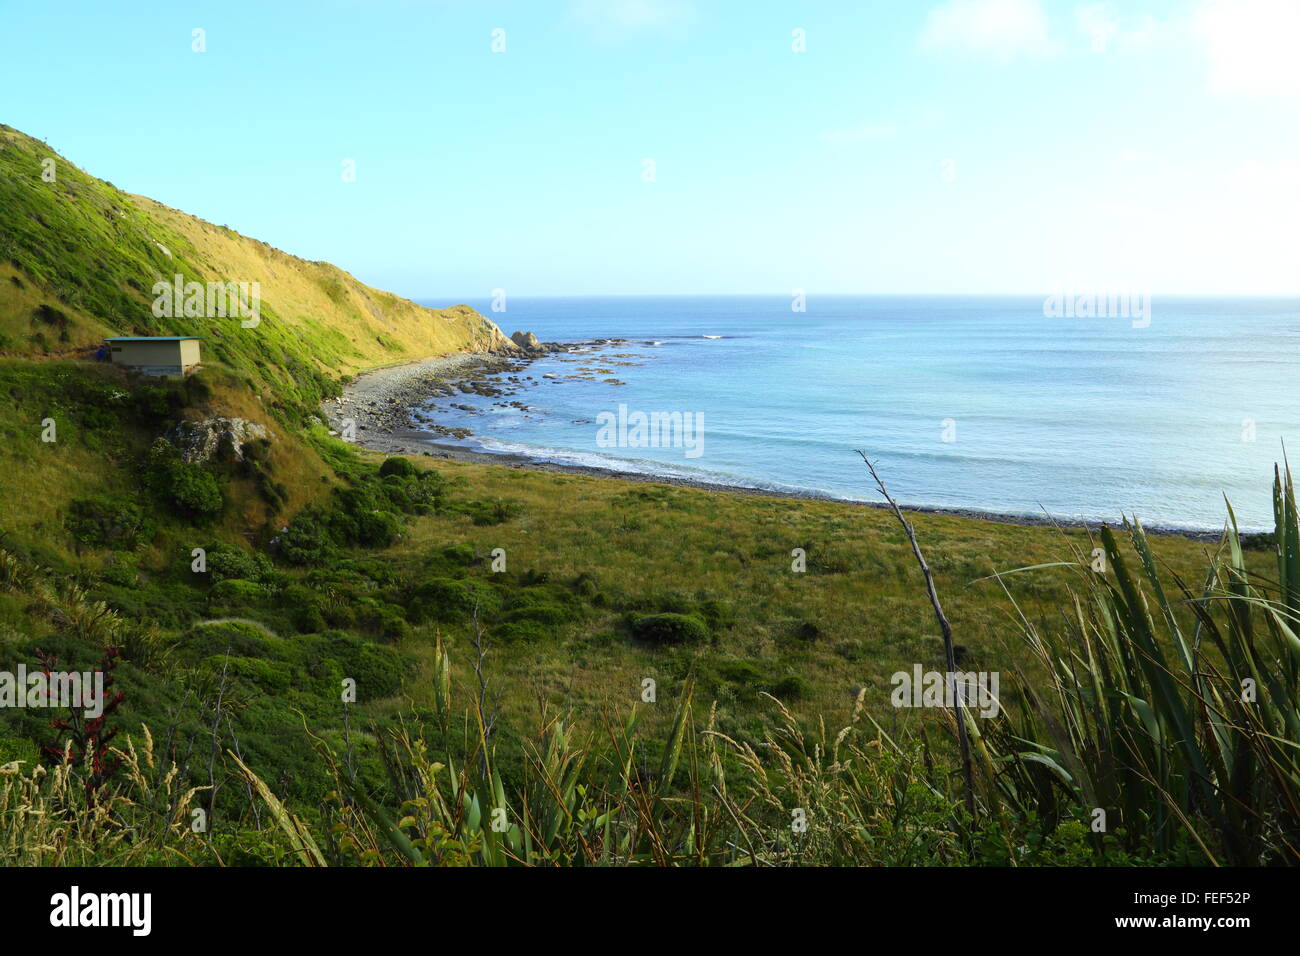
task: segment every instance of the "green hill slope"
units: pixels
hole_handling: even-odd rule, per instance
[[[436,311],[368,286],[330,263],[308,261],[99,180],[36,140],[0,124],[0,381],[1,495],[24,504],[10,513],[2,529],[67,554],[70,543],[63,530],[71,502],[89,495],[120,495],[137,486],[140,463],[151,443],[178,420],[236,416],[267,428],[271,447],[257,475],[231,477],[218,531],[230,539],[266,536],[283,518],[327,494],[339,479],[323,458],[310,425],[322,399],[338,392],[340,377],[364,368],[412,358],[469,351],[513,352],[517,347],[491,322],[464,304]],[[203,372],[188,387],[166,386],[89,359],[104,337],[111,334],[150,335],[185,334],[203,336]],[[257,284],[260,291],[259,322],[245,328],[238,315],[155,315],[155,283],[174,284],[178,275],[183,283]],[[47,441],[41,424],[55,422],[58,441]]]
[[[205,336],[204,364],[225,365],[272,389],[276,406],[303,412],[331,392],[330,378],[362,368],[415,357],[481,350],[511,351],[515,348],[493,323],[465,305],[435,311],[365,285],[330,263],[307,261],[146,198],[128,194],[78,168],[42,143],[0,124],[0,354],[27,356],[66,355],[94,347],[105,334],[165,335],[185,334]],[[244,329],[237,317],[156,317],[153,312],[155,282],[173,283],[179,274],[186,283],[260,283],[260,323]]]

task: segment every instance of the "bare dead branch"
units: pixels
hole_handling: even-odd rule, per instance
[[[880,492],[892,509],[897,519],[902,526],[909,541],[914,555],[923,575],[929,599],[942,635],[947,669],[947,679],[954,687],[956,670],[955,651],[950,624],[943,611],[934,582],[932,573],[922,553],[913,527],[887,489],[874,466],[864,451],[858,450]],[[959,697],[954,695],[954,709],[961,755],[965,788],[965,802],[968,813],[974,816],[975,808],[972,762],[963,706]]]

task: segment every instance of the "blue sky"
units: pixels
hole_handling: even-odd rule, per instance
[[[286,0],[43,4],[0,0],[0,120],[40,138],[95,175],[311,259],[331,260],[369,283],[415,298],[481,299],[499,287],[514,295],[681,293],[1040,293],[1063,287],[1167,293],[1300,293],[1300,56],[1300,0],[1176,0],[1172,2],[761,0]],[[504,30],[505,52],[492,51],[495,29]],[[202,29],[207,52],[194,52],[194,29]],[[341,175],[347,159],[355,161],[355,182]]]

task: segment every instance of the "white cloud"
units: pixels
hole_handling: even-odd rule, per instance
[[[1196,15],[1194,25],[1208,59],[1210,90],[1222,94],[1295,97],[1300,96],[1300,55],[1296,52],[1300,39],[1300,4],[1292,0],[1208,0]]]
[[[1057,274],[1073,277],[1076,288],[1176,290],[1189,293],[1296,295],[1294,224],[1300,217],[1300,160],[1261,159],[1204,164],[1195,157],[1191,166],[1167,164],[1157,156],[1123,180],[1122,188],[1080,196],[1056,196],[1047,221],[1068,220],[1072,227],[1046,239]]]
[[[1111,46],[1120,32],[1119,18],[1112,3],[1090,3],[1075,8],[1076,24],[1079,30],[1090,42],[1095,52],[1103,52]]]
[[[1300,161],[1249,160],[1206,180],[1204,197],[1181,210],[1187,219],[1180,223],[1173,212],[1170,232],[1179,231],[1198,247],[1188,252],[1187,275],[1222,276],[1239,289],[1260,293],[1296,292],[1294,225],[1300,215]]]
[[[1087,40],[1093,52],[1102,53],[1118,50],[1124,52],[1145,52],[1155,44],[1162,32],[1167,29],[1166,25],[1148,14],[1133,15],[1121,12],[1113,2],[1093,2],[1080,5],[1075,8],[1075,23],[1078,30]]]
[[[588,27],[597,38],[605,40],[617,40],[633,34],[671,32],[693,19],[696,10],[688,0],[572,0],[570,11],[573,18]]]
[[[1236,208],[1247,210],[1259,220],[1274,220],[1280,230],[1293,231],[1295,222],[1300,215],[1300,161],[1290,160],[1272,161],[1248,160],[1233,170],[1226,178],[1223,193],[1224,200]],[[1284,243],[1293,250],[1293,242]]]
[[[1056,51],[1049,35],[1047,19],[1037,0],[950,0],[929,13],[921,38],[923,49],[940,52],[954,52],[989,57],[1004,62],[1023,56],[1032,58],[1050,55]]]

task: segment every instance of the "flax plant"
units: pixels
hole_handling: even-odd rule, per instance
[[[1027,688],[1030,705],[984,735],[997,781],[994,798],[1018,810],[1053,819],[1107,820],[1096,839],[1111,831],[1131,850],[1146,841],[1158,852],[1216,865],[1299,864],[1300,860],[1300,712],[1297,694],[1300,662],[1300,527],[1289,466],[1275,471],[1274,490],[1277,578],[1248,573],[1236,519],[1229,503],[1227,527],[1203,579],[1196,588],[1176,573],[1160,571],[1139,521],[1124,522],[1133,560],[1110,529],[1100,531],[1106,570],[1096,574],[1079,553],[1076,564],[1081,581],[1064,629],[1048,632],[1022,619],[1026,641],[1049,675],[1047,686]]]

